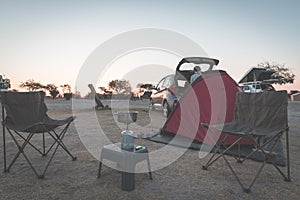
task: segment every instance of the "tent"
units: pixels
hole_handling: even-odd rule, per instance
[[[214,145],[214,144],[219,143],[224,136],[224,134],[214,130],[215,135],[207,134],[205,129],[201,125],[201,123],[217,124],[222,123],[229,122],[233,120],[236,95],[238,91],[241,91],[237,84],[225,71],[219,70],[205,71],[197,80],[187,87],[183,95],[161,130],[161,134],[177,134],[192,139],[197,142]],[[229,144],[234,141],[232,137],[227,139]],[[249,141],[244,140],[241,144],[249,144]]]
[[[273,79],[272,75],[274,74],[274,71],[263,68],[252,67],[244,76],[243,76],[239,82],[240,83],[254,82],[259,81],[272,80],[274,82],[278,81],[277,79]]]

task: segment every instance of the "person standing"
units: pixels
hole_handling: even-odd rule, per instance
[[[195,66],[193,70],[194,70],[194,74],[190,77],[190,81],[191,85],[193,81],[194,82],[196,79],[202,75],[201,70],[202,69],[198,66]]]

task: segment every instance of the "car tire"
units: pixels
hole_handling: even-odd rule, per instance
[[[169,117],[170,111],[170,109],[168,103],[165,101],[163,104],[163,114],[165,117]]]

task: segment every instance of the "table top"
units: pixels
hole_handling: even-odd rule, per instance
[[[113,151],[123,153],[148,153],[148,151],[147,147],[143,146],[141,149],[137,150],[136,149],[137,146],[140,146],[138,145],[134,145],[134,149],[130,150],[126,150],[121,148],[121,143],[119,142],[117,143],[115,143],[104,146],[102,152],[104,149]]]

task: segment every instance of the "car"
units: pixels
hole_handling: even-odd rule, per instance
[[[7,91],[10,87],[10,83],[5,81],[5,80],[1,74],[0,77],[0,92],[4,92]]]
[[[246,82],[242,84],[240,84],[241,89],[245,92],[252,93],[256,93],[266,91],[275,91],[275,89],[271,84],[265,83],[262,81],[257,81],[253,82]]]
[[[271,85],[274,83],[278,83],[279,81],[278,79],[274,79],[272,76],[275,72],[271,70],[263,68],[254,67],[245,73],[245,74],[238,83],[241,88],[244,92],[254,93],[266,91],[273,91],[275,90],[273,86]]]
[[[170,74],[162,78],[152,92],[150,99],[150,105],[151,109],[155,109],[159,108],[163,111],[163,115],[167,118],[174,109],[190,83],[190,77],[194,74],[193,68],[196,66],[200,66],[202,72],[213,70],[215,66],[219,64],[219,60],[211,58],[201,57],[187,57],[182,59],[179,63],[176,68],[175,74]]]
[[[152,83],[148,83],[146,84],[142,84],[132,93],[131,100],[141,100],[143,101],[145,99],[150,99],[152,92],[152,88],[153,90],[154,86]]]
[[[180,98],[184,93],[187,87],[191,84],[190,81],[190,77],[194,74],[194,70],[193,70],[195,66],[200,66],[202,74],[203,73],[207,72],[205,71],[210,71],[214,70],[219,63],[219,60],[213,58],[201,57],[188,57],[182,59],[177,66],[175,74],[176,95]]]
[[[175,106],[177,102],[177,97],[175,94],[174,90],[176,86],[175,83],[175,76],[173,73],[162,78],[157,85],[153,90],[150,99],[150,105],[152,109],[161,108],[162,108],[163,114],[167,118]]]

